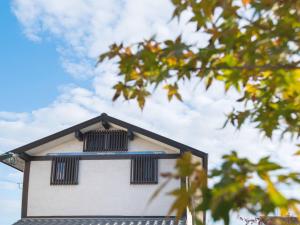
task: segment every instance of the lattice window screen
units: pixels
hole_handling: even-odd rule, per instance
[[[78,184],[79,161],[79,157],[71,157],[67,156],[69,157],[54,157],[52,161],[51,177],[50,184],[53,185],[74,185]]]
[[[131,159],[131,184],[157,184],[158,182],[158,159],[154,156],[146,156],[140,155],[142,156],[135,156],[135,157]]]
[[[84,134],[83,152],[87,152],[108,151],[128,151],[128,139],[127,132],[122,130],[100,130],[98,131],[91,131]]]

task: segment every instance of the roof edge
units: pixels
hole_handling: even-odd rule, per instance
[[[75,125],[60,131],[53,134],[37,140],[30,143],[14,149],[10,151],[16,154],[18,154],[24,152],[28,150],[36,147],[49,142],[56,139],[72,133],[78,130],[82,129],[95,123],[100,122],[103,117],[104,114],[99,115],[101,116],[96,117],[81,123]]]
[[[166,144],[179,149],[184,152],[189,151],[193,154],[202,158],[204,158],[208,156],[208,154],[199,150],[181,143],[158,134],[153,132],[126,122],[107,115],[108,114],[102,114],[102,116],[110,122],[119,126],[128,128],[132,131],[143,135],[159,141]]]
[[[207,167],[207,162],[208,154],[199,150],[168,138],[153,132],[123,121],[107,115],[106,113],[102,113],[101,115],[88,120],[70,127],[45,137],[32,142],[14,149],[8,152],[3,154],[2,157],[0,155],[0,160],[2,163],[4,159],[3,157],[5,154],[10,153],[19,154],[27,151],[31,149],[59,138],[72,133],[76,131],[76,130],[80,130],[103,120],[107,121],[119,126],[126,128],[131,131],[135,132],[166,144],[179,149],[181,152],[185,152],[189,151],[194,155],[204,159],[204,167]]]

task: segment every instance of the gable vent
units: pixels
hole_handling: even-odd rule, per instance
[[[91,131],[84,134],[83,152],[89,152],[110,151],[128,151],[128,139],[127,132],[122,130],[99,130],[95,131]]]

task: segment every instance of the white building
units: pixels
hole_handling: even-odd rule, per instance
[[[195,159],[200,161],[203,167],[207,169],[207,154],[180,143],[102,113],[102,115],[8,152],[0,157],[0,161],[24,172],[21,220],[14,225],[113,225],[170,225],[175,224],[174,215],[166,217],[174,199],[166,193],[179,187],[187,187],[186,179],[178,180],[172,180],[150,204],[149,200],[153,194],[164,181],[160,174],[166,172],[173,172],[176,160],[184,151],[189,151],[194,155]],[[186,223],[188,212],[180,221],[182,225]],[[205,221],[205,212],[202,217]]]

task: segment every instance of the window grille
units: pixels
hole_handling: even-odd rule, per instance
[[[131,184],[157,184],[158,182],[158,159],[154,156],[148,156],[143,155],[139,156],[135,156],[135,157],[131,159],[131,176],[130,180]]]
[[[78,180],[79,162],[79,157],[71,157],[67,156],[69,157],[54,157],[52,161],[51,178],[50,184],[53,185],[74,185],[78,184]]]
[[[83,149],[84,152],[88,152],[109,151],[128,151],[128,139],[127,132],[122,130],[100,130],[96,131],[91,131],[84,134],[84,138]]]

